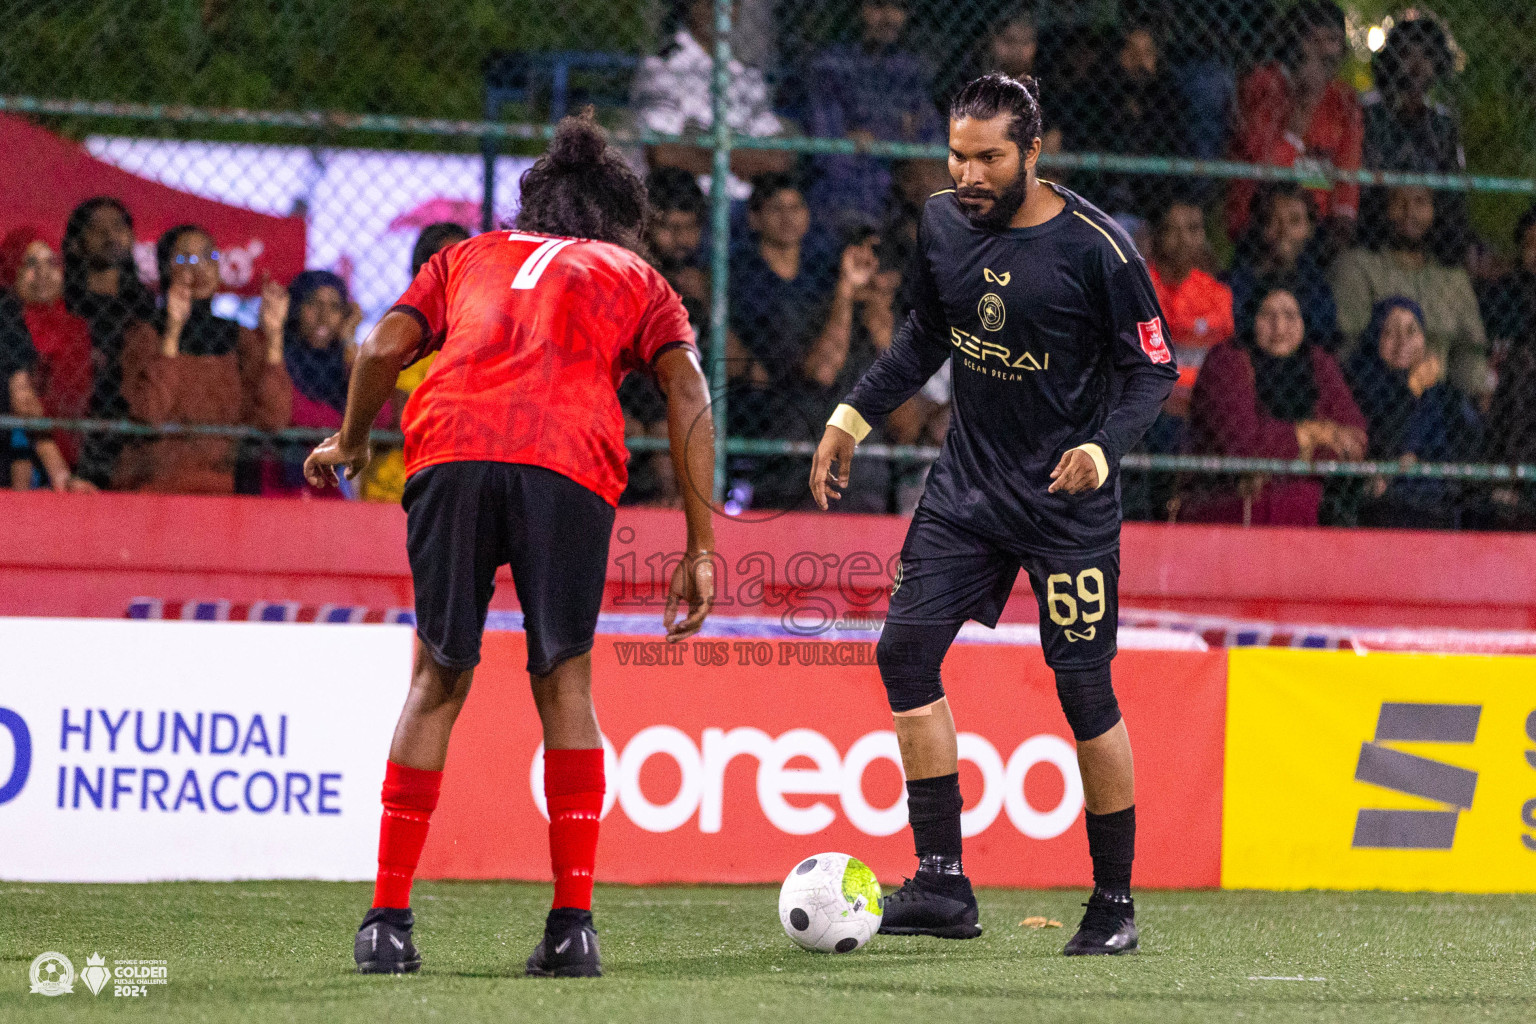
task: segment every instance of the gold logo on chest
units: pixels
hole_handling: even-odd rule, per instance
[[[994,293],[988,292],[981,299],[978,305],[978,316],[984,329],[994,332],[1002,328],[1006,318],[1006,308],[1001,297]]]

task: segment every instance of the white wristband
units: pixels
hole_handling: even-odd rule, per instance
[[[853,407],[847,404],[839,404],[827,421],[827,425],[838,427],[853,436],[856,444],[860,442],[871,432],[872,428],[860,413]]]

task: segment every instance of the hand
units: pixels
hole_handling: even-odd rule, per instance
[[[63,490],[68,493],[83,494],[93,494],[98,493],[98,488],[88,480],[72,475],[66,481]]]
[[[873,132],[866,130],[852,130],[847,133],[847,138],[852,141],[861,149],[866,149],[877,140]]]
[[[268,275],[264,280],[261,296],[260,310],[258,319],[259,327],[270,343],[274,337],[281,341],[283,327],[289,312],[290,299],[287,289]]]
[[[1419,397],[1441,380],[1444,367],[1442,360],[1434,353],[1428,352],[1410,370],[1407,383],[1414,396]]]
[[[712,552],[700,550],[689,550],[676,568],[671,579],[665,606],[663,622],[668,642],[677,643],[697,633],[712,609],[715,594]],[[686,604],[690,612],[681,622],[676,621],[679,604]]]
[[[174,268],[172,274],[172,281],[166,293],[166,313],[168,330],[178,335],[189,319],[192,300],[192,290],[190,280],[190,272],[182,268]]]
[[[342,467],[348,480],[357,478],[371,461],[371,444],[365,442],[360,449],[350,449],[343,447],[340,433],[331,436],[314,449],[304,463],[304,476],[313,487],[338,486],[336,467]]]
[[[1358,461],[1364,457],[1367,449],[1367,435],[1360,428],[1331,423],[1332,435],[1327,445],[1344,461]]]
[[[1073,448],[1065,452],[1057,465],[1050,475],[1052,482],[1048,488],[1048,494],[1063,491],[1068,494],[1076,494],[1097,488],[1102,482],[1098,478],[1097,468],[1089,453],[1079,448]]]
[[[829,510],[828,499],[841,500],[841,490],[848,488],[855,443],[853,436],[840,428],[829,424],[826,428],[814,458],[809,483],[813,499],[822,510]],[[834,478],[831,473],[831,465],[835,460],[838,465],[838,473]]]
[[[874,253],[872,241],[860,244],[847,246],[841,255],[839,285],[851,292],[861,290],[869,285],[878,267],[878,260]]]
[[[363,317],[363,313],[359,305],[355,302],[350,302],[347,307],[345,315],[339,327],[339,337],[350,349],[355,343],[355,338]]]
[[[1305,461],[1311,461],[1314,449],[1320,445],[1327,443],[1327,424],[1313,420],[1306,420],[1295,423],[1295,430],[1298,447],[1298,459]]]

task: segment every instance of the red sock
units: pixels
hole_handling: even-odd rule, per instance
[[[373,906],[404,909],[410,907],[410,895],[414,874],[428,833],[430,817],[438,801],[443,772],[418,769],[388,761],[382,793],[383,811],[381,820],[377,875]]]
[[[584,750],[547,750],[545,757],[545,790],[550,821],[549,832],[554,885],[553,907],[590,910],[596,849],[604,794],[604,750],[600,748]]]

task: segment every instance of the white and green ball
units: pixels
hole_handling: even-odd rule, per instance
[[[859,949],[876,934],[880,926],[883,909],[881,888],[871,870],[859,860],[842,853],[821,853],[805,859],[792,870],[780,890],[779,915],[782,926],[791,940],[807,950],[828,953],[847,953]]]

